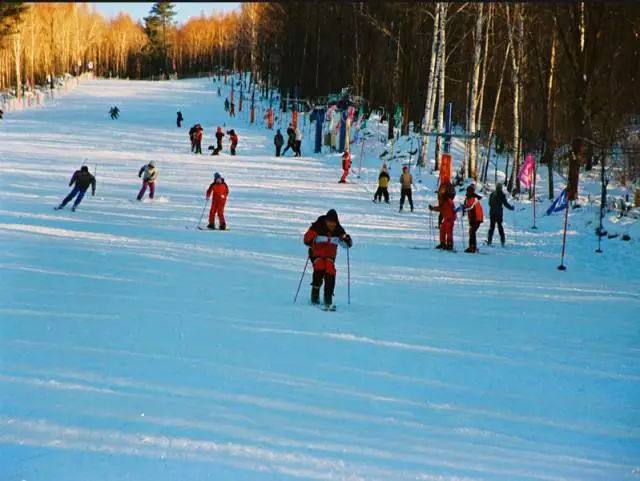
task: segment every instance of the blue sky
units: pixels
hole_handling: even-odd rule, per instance
[[[209,16],[212,12],[223,11],[228,11],[240,8],[240,2],[195,2],[181,3],[174,3],[177,14],[175,18],[177,22],[183,23],[190,17],[195,16],[199,16],[202,11]],[[110,2],[106,3],[100,2],[89,2],[89,5],[94,6],[98,12],[108,17],[114,17],[121,11],[128,13],[135,20],[140,20],[148,14],[153,2],[128,3],[126,2]]]

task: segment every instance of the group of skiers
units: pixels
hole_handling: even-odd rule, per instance
[[[202,126],[198,123],[191,127],[189,131],[189,136],[191,144],[191,152],[198,154],[202,154],[202,142],[204,130]],[[212,151],[212,155],[219,155],[223,148],[222,140],[225,135],[219,125],[215,131],[216,145],[211,145],[208,149]],[[236,151],[239,139],[237,134],[234,129],[230,129],[225,133],[229,136],[230,144],[230,151],[231,155],[236,155]]]
[[[225,111],[229,114],[230,117],[235,117],[235,104],[232,100],[231,103],[228,98],[226,98],[224,104]]]

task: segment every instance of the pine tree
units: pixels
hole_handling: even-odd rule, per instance
[[[154,68],[158,68],[166,73],[169,57],[169,51],[170,45],[168,40],[168,36],[170,29],[173,25],[173,19],[176,14],[173,3],[166,1],[158,1],[152,6],[149,16],[144,18],[145,24],[145,30],[149,39],[149,43],[148,47]]]

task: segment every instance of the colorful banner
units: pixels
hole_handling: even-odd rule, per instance
[[[533,153],[528,153],[518,175],[518,178],[522,187],[526,189],[530,188],[533,182],[533,175],[535,167],[535,159]]]

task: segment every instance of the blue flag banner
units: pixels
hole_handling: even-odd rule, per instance
[[[551,215],[552,213],[561,211],[566,209],[568,201],[567,196],[567,189],[565,188],[560,194],[553,202],[546,212],[546,215]]]

